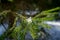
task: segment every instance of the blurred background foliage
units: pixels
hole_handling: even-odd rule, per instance
[[[5,40],[7,37],[7,40],[9,39],[20,40],[26,40],[25,37],[27,33],[28,32],[29,32],[33,40],[38,40],[38,38],[42,38],[43,36],[43,38],[48,35],[49,35],[49,34],[45,32],[44,28],[46,28],[50,29],[52,27],[48,26],[50,25],[44,24],[44,21],[49,21],[50,20],[51,21],[55,19],[59,19],[60,17],[60,16],[57,16],[60,14],[58,14],[60,10],[60,0],[0,0],[0,25],[3,25],[4,29],[5,27],[6,32],[2,33],[4,34],[0,36],[0,40]],[[25,11],[25,10],[29,11],[27,10],[31,11],[35,11],[36,7],[39,11],[40,12],[34,15],[30,15],[26,16]],[[26,19],[29,17],[27,16],[31,16],[32,18],[32,22],[30,23],[28,23]],[[7,21],[8,25],[8,29],[4,26],[4,22],[5,24]],[[22,10],[22,14],[17,13],[17,11],[20,11],[18,10]],[[17,26],[17,22],[18,20],[20,24],[18,25],[20,26]],[[24,15],[25,15],[25,16],[24,17]]]
[[[7,9],[16,10],[20,10],[18,9],[22,10],[26,10],[29,9],[30,10],[34,10],[35,8],[39,8],[40,11],[52,8],[59,6],[60,6],[60,0],[0,0],[1,9],[6,10]],[[8,7],[7,8],[7,6],[8,6]]]

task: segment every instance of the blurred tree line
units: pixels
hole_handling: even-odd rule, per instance
[[[24,10],[31,9],[29,10],[34,10],[35,8],[39,8],[40,10],[44,10],[49,9],[55,7],[60,6],[60,0],[0,0],[0,10],[3,10],[1,9],[5,10],[9,9],[14,10],[19,10],[19,9]]]

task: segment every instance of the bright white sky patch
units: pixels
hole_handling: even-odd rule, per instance
[[[50,21],[46,21],[48,22],[44,22],[47,24],[56,26],[60,26],[60,22]]]
[[[56,21],[47,21],[43,23],[53,26],[52,27],[54,26],[54,28],[52,28],[58,31],[60,31],[60,22]]]

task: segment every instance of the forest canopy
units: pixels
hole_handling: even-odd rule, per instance
[[[14,10],[20,10],[18,9],[23,10],[27,10],[27,9],[31,10],[35,10],[35,8],[39,8],[39,10],[42,10],[51,9],[51,8],[60,6],[60,0],[0,0],[0,9],[3,10],[1,9],[5,10],[9,9]]]

